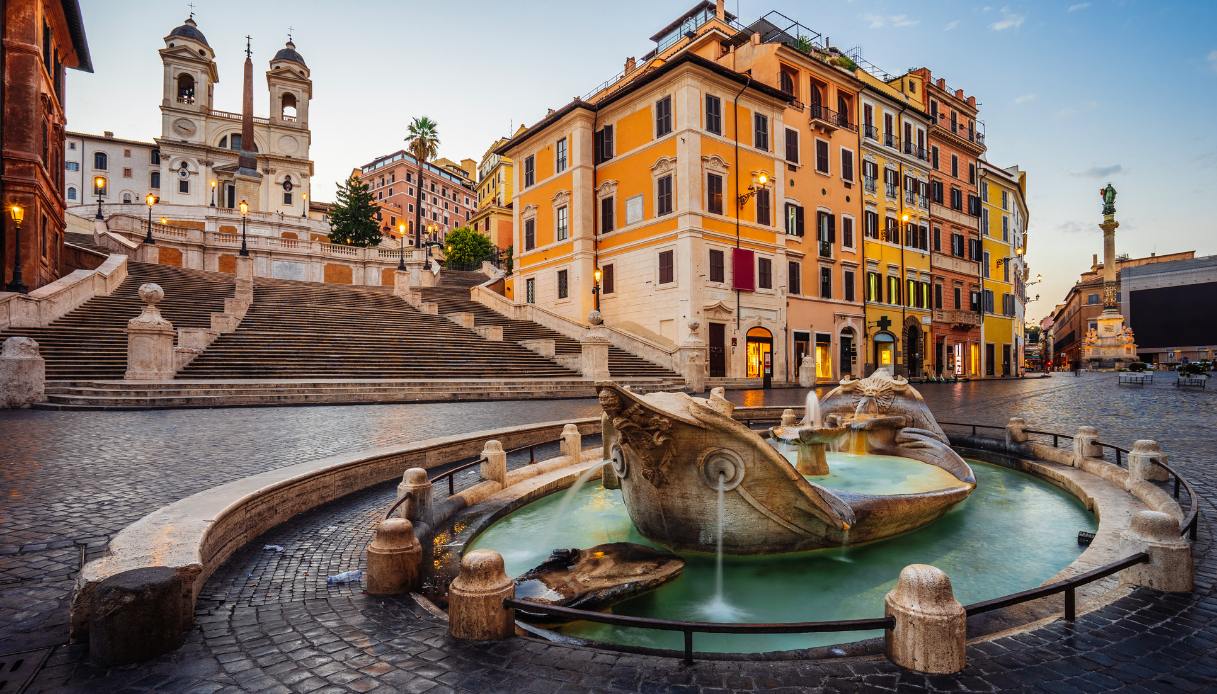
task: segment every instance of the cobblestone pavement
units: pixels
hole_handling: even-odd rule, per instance
[[[1143,388],[1118,387],[1112,374],[1056,375],[1052,379],[918,386],[939,419],[998,424],[1017,414],[1037,428],[1067,432],[1084,423],[1098,426],[1102,440],[1128,447],[1136,438],[1158,438],[1177,467],[1207,495],[1198,553],[1198,589],[1193,595],[1166,595],[1140,590],[1069,625],[1062,622],[969,647],[969,667],[958,676],[930,677],[904,672],[880,658],[807,661],[704,661],[687,668],[675,660],[586,649],[519,638],[491,645],[465,644],[448,639],[444,623],[407,599],[372,598],[351,585],[325,586],[324,576],[360,566],[371,523],[393,497],[392,484],[360,492],[313,511],[263,536],[233,557],[208,583],[198,605],[197,625],[181,649],[150,663],[105,670],[89,666],[79,645],[53,648],[34,690],[145,691],[563,691],[697,692],[811,690],[988,691],[1022,689],[1053,691],[1211,691],[1217,681],[1217,558],[1210,551],[1213,489],[1217,482],[1217,392],[1180,392],[1164,383]],[[362,439],[367,446],[418,437],[395,429],[427,430],[413,416],[451,424],[445,431],[471,430],[534,415],[537,420],[555,418],[540,402],[450,406],[486,410],[455,424],[421,406],[253,410],[187,423],[185,412],[96,414],[124,418],[95,423],[77,413],[0,414],[0,435],[22,446],[0,453],[7,482],[22,481],[25,495],[0,501],[5,522],[20,509],[27,528],[47,528],[27,541],[37,545],[40,537],[91,537],[80,532],[97,525],[107,534],[165,502],[245,473],[345,450]],[[38,599],[33,586],[56,587],[21,578],[38,574],[29,568],[56,551],[48,546],[1,557],[0,594],[15,589],[14,602],[0,605],[0,624],[11,650],[25,638],[10,628],[9,615]],[[732,393],[733,399],[750,404],[802,404],[802,390]],[[548,403],[566,418],[594,410],[594,402]],[[67,521],[47,509],[80,502],[85,517]],[[138,433],[147,426],[166,434],[165,418],[184,430],[169,440]],[[59,629],[65,615],[56,613],[43,622]],[[97,504],[81,485],[98,485]],[[11,460],[27,466],[24,476],[15,474]],[[99,470],[88,469],[91,456],[100,457]],[[96,437],[105,437],[108,447],[95,447]],[[65,418],[45,429],[51,415]]]

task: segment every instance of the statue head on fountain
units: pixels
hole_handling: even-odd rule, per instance
[[[935,491],[883,496],[835,491],[817,482],[828,470],[804,472],[763,437],[732,417],[732,407],[720,393],[703,400],[683,393],[658,392],[640,396],[608,381],[597,384],[600,402],[612,426],[607,436],[613,465],[630,518],[641,534],[673,548],[713,551],[720,540],[724,552],[740,554],[798,551],[879,539],[914,529],[935,519],[969,494],[976,483],[968,465],[952,450],[916,392],[901,379],[881,388],[863,381],[843,383],[824,400],[822,422],[812,412],[791,434],[801,441],[828,447],[849,430],[866,431],[873,452],[904,457],[943,469],[948,483]],[[871,429],[892,435],[870,436]]]

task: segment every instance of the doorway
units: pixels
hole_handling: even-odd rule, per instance
[[[995,347],[993,343],[985,343],[985,357],[984,370],[986,376],[995,376]]]
[[[915,322],[911,322],[906,326],[905,343],[905,352],[907,373],[911,377],[915,377],[921,375],[922,363],[922,336],[919,324]]]
[[[854,364],[857,360],[853,328],[847,327],[841,331],[840,340],[840,358],[839,362],[841,379],[854,375]]]
[[[710,322],[708,326],[709,342],[709,377],[726,377],[725,336],[725,324]]]
[[[876,369],[885,369],[892,373],[894,367],[895,345],[895,336],[887,330],[876,334],[874,338],[874,350],[873,359]]]
[[[764,387],[768,388],[771,382],[773,363],[773,343],[772,334],[767,329],[759,327],[750,328],[746,335],[746,378],[763,378]]]
[[[797,381],[798,371],[802,364],[804,357],[810,353],[811,337],[809,332],[803,331],[792,331],[793,340],[792,363],[790,367],[794,371],[794,375]]]

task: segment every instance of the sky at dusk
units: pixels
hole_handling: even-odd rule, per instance
[[[1030,219],[1029,263],[1045,280],[1028,291],[1043,298],[1028,305],[1028,318],[1037,320],[1054,306],[1101,249],[1098,189],[1110,180],[1119,191],[1117,249],[1135,256],[1189,250],[1205,255],[1217,254],[1217,222],[1211,212],[1217,169],[1217,135],[1211,121],[1217,104],[1217,2],[1140,0],[985,3],[956,0],[850,1],[728,0],[727,8],[747,23],[775,9],[824,35],[842,50],[860,46],[863,57],[893,74],[924,65],[978,99],[987,129],[988,161],[1001,166],[1017,164],[1028,171]],[[297,47],[311,69],[315,95],[310,107],[315,200],[331,200],[335,185],[355,167],[403,147],[405,125],[412,116],[427,115],[440,123],[442,157],[479,159],[490,143],[522,122],[528,124],[619,72],[627,56],[641,56],[653,46],[647,38],[694,4],[694,0],[615,0],[611,2],[380,2],[196,0],[196,20],[218,56],[217,108],[239,112],[244,35],[253,36],[256,115],[267,115],[264,72],[269,58],[283,45],[290,25]],[[96,73],[69,72],[68,129],[147,141],[159,135],[163,37],[190,12],[184,1],[82,0],[82,7]]]

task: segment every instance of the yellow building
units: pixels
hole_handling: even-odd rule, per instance
[[[931,285],[930,254],[928,117],[922,107],[923,79],[912,72],[898,77],[878,76],[859,67],[855,73],[862,82],[860,128],[863,191],[862,230],[864,241],[864,292],[866,324],[866,372],[885,367],[899,374],[918,376],[931,371]]]
[[[981,224],[983,255],[981,266],[983,278],[981,307],[983,311],[982,342],[984,346],[982,365],[984,376],[989,377],[1018,375],[1021,361],[1022,333],[1026,267],[1024,262],[1026,218],[1026,176],[1017,166],[1004,169],[981,160],[980,194],[982,203]]]
[[[493,143],[483,156],[477,170],[478,208],[470,222],[471,227],[486,234],[498,249],[504,250],[512,246],[513,240],[512,211],[513,185],[513,163],[511,159],[495,152],[507,142],[507,138],[500,138]]]

